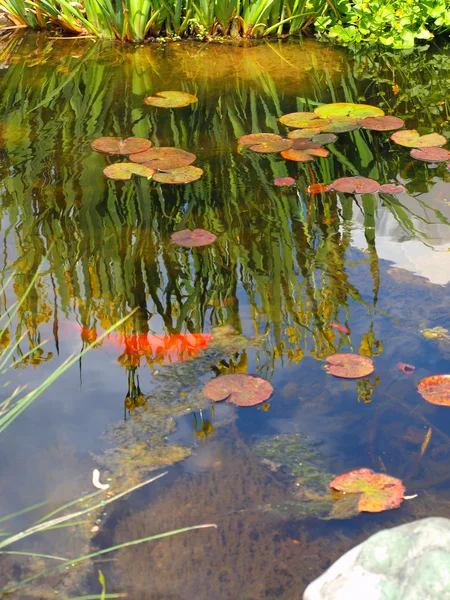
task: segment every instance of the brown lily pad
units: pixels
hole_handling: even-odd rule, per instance
[[[377,192],[380,187],[379,183],[372,179],[361,177],[344,177],[336,180],[331,184],[334,190],[345,193],[368,194]]]
[[[332,119],[329,125],[322,127],[321,131],[325,133],[340,133],[349,132],[360,128],[356,118],[349,116],[343,116],[341,117],[337,117]]]
[[[403,185],[399,184],[384,184],[380,186],[379,191],[381,192],[393,194],[397,194],[402,193],[406,191],[406,189]]]
[[[216,241],[217,237],[213,234],[207,230],[201,229],[189,230],[187,229],[178,231],[172,234],[171,238],[172,242],[180,246],[189,247],[196,247],[205,246],[210,244]]]
[[[148,178],[149,180],[156,172],[156,171],[143,165],[134,163],[116,163],[106,167],[103,171],[106,177],[116,180],[131,180],[132,175],[136,175]]]
[[[444,148],[436,147],[415,148],[411,150],[410,155],[414,158],[422,161],[429,162],[444,162],[450,160],[450,152]]]
[[[395,478],[382,473],[374,473],[371,469],[362,468],[364,469],[355,470],[337,477],[330,483],[330,487],[345,494],[355,494],[359,496],[359,499],[357,507],[360,512],[364,511],[369,512],[380,512],[396,508],[401,505],[405,493],[405,489],[401,480]]]
[[[428,377],[420,381],[418,385],[418,391],[426,401],[432,404],[443,406],[450,406],[450,374],[444,374],[442,375],[436,375]]]
[[[204,394],[210,399],[217,402],[227,399],[232,404],[239,406],[253,406],[261,403],[267,400],[273,394],[273,387],[269,382],[261,378],[243,374],[226,374],[218,377],[206,383],[204,387]]]
[[[292,146],[292,142],[288,139],[284,139],[277,134],[265,133],[259,133],[257,134],[249,134],[241,137],[238,141],[240,145],[249,147],[252,151],[260,153],[267,153],[280,152],[289,148]]]
[[[318,133],[311,129],[299,130],[289,131],[288,138],[294,141],[294,148],[296,142],[300,140],[303,141],[308,140],[314,143],[317,143],[321,145],[324,145],[335,142],[338,138],[335,134],[331,133]]]
[[[427,148],[443,146],[447,141],[445,137],[437,133],[433,133],[421,136],[416,130],[402,130],[396,132],[389,137],[395,143],[406,147],[417,148]]]
[[[404,122],[401,118],[393,116],[384,115],[382,116],[375,116],[365,117],[357,120],[358,125],[363,128],[376,131],[390,131],[402,128],[404,126]]]
[[[143,152],[136,154],[131,154],[129,157],[131,161],[138,163],[142,163],[151,168],[164,171],[171,169],[185,167],[191,164],[196,160],[196,156],[179,148],[169,147],[160,147],[156,148],[151,148]]]
[[[337,377],[354,379],[364,377],[370,375],[374,370],[374,365],[372,360],[365,356],[349,353],[337,353],[326,358],[327,365],[325,366],[325,370],[329,373]]]
[[[198,101],[198,98],[194,95],[181,91],[164,91],[160,92],[157,92],[155,96],[150,96],[145,99],[145,103],[150,106],[166,108],[178,108],[187,106]]]
[[[318,117],[318,115],[312,112],[294,112],[282,116],[279,120],[281,123],[289,127],[300,129],[305,128],[319,129],[323,126],[328,125],[331,121],[328,119],[323,119]]]
[[[142,138],[136,138],[132,137],[124,139],[119,137],[102,137],[92,141],[91,148],[98,152],[111,155],[129,155],[135,153],[139,153],[149,149],[152,145],[152,141]]]
[[[315,157],[329,157],[329,151],[323,148],[319,147],[320,148],[310,148],[302,150],[300,148],[299,150],[291,149],[284,151],[281,154],[282,157],[288,160],[299,162],[306,162],[314,160]]]
[[[384,115],[384,111],[380,108],[365,104],[345,103],[332,103],[321,106],[315,109],[314,112],[318,117],[323,118],[333,119],[346,116],[355,118],[356,119],[371,116],[380,116]]]
[[[153,180],[160,183],[177,184],[186,184],[198,180],[203,174],[203,169],[193,166],[185,166],[187,167],[176,168],[164,171],[158,171],[153,176]]]
[[[287,135],[288,138],[293,140],[299,138],[310,139],[319,134],[321,130],[320,128],[306,128],[304,129],[297,129],[290,131]]]
[[[274,185],[275,185],[279,187],[292,187],[296,185],[296,182],[294,178],[290,177],[279,177],[274,180]]]

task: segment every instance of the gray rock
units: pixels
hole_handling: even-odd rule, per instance
[[[450,519],[432,517],[378,532],[365,541],[348,552],[338,560],[321,576],[307,587],[302,600],[351,600],[360,598],[366,600],[450,600]]]

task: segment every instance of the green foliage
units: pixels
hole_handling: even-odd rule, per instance
[[[450,0],[372,0],[337,0],[335,7],[337,11],[328,11],[326,15],[320,16],[315,23],[316,29],[328,38],[336,41],[343,45],[358,44],[362,42],[377,43],[397,49],[406,49],[414,47],[416,40],[427,40],[433,38],[435,33],[441,33],[450,29]]]

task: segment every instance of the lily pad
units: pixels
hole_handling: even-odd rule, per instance
[[[306,128],[304,129],[295,129],[289,132],[287,135],[288,138],[293,140],[299,138],[310,139],[319,134],[322,128]]]
[[[401,130],[391,135],[390,138],[394,143],[407,147],[416,148],[427,148],[443,146],[447,141],[445,137],[437,133],[433,133],[421,136],[416,130]]]
[[[312,184],[306,188],[306,192],[312,195],[314,195],[330,191],[332,189],[330,185],[326,185],[322,183],[315,183],[317,184]]]
[[[384,115],[382,116],[373,116],[361,118],[357,122],[362,128],[377,131],[390,131],[402,128],[404,126],[404,122],[401,118],[393,116]]]
[[[241,137],[238,141],[241,146],[248,146],[252,151],[260,153],[267,153],[280,152],[289,148],[292,146],[292,140],[284,139],[280,136],[276,134],[266,133],[259,133],[257,134],[250,134]]]
[[[370,375],[374,370],[374,365],[372,360],[365,356],[349,353],[337,353],[326,358],[327,365],[325,366],[325,370],[329,373],[337,377],[354,379],[364,377]]]
[[[294,112],[282,116],[279,120],[281,123],[289,127],[300,129],[305,128],[312,128],[316,129],[326,125],[330,123],[330,119],[322,119],[316,114],[312,112]]]
[[[334,119],[337,117],[342,117],[349,116],[355,118],[361,118],[371,116],[382,116],[386,113],[381,109],[370,105],[350,103],[333,103],[321,106],[315,109],[314,112],[318,117],[323,118]]]
[[[145,103],[150,106],[166,108],[175,108],[187,106],[198,101],[198,98],[194,95],[181,91],[164,91],[160,92],[157,92],[155,96],[150,96],[145,99]]]
[[[423,161],[428,162],[444,162],[450,160],[450,152],[444,148],[436,147],[414,148],[410,153],[413,158]]]
[[[129,157],[131,161],[138,163],[142,163],[151,168],[165,171],[171,169],[185,167],[191,164],[196,160],[196,156],[179,148],[169,147],[159,147],[157,148],[153,148],[137,154],[131,154]]]
[[[267,400],[273,394],[273,387],[269,382],[261,378],[243,374],[226,374],[218,377],[206,383],[204,390],[205,395],[210,399],[217,402],[227,399],[229,402],[238,406],[253,406],[261,403]]]
[[[171,238],[172,242],[180,246],[189,247],[196,247],[205,246],[210,244],[216,241],[217,237],[209,231],[202,229],[198,229],[192,230],[184,229],[176,232],[172,234]]]
[[[116,163],[106,167],[103,172],[108,178],[116,180],[127,180],[131,179],[132,175],[138,175],[150,179],[156,172],[155,170],[144,165],[133,163]]]
[[[312,141],[312,139],[297,138],[297,139],[291,141],[292,147],[293,149],[297,150],[312,149],[316,149],[321,147],[322,145],[321,143]]]
[[[290,177],[279,177],[274,180],[274,185],[278,186],[279,187],[291,187],[296,185],[296,182],[294,178]]]
[[[356,118],[349,116],[343,116],[341,117],[337,117],[331,120],[330,124],[322,128],[321,131],[325,133],[342,133],[352,131],[360,128]]]
[[[443,406],[450,406],[450,374],[444,374],[442,375],[436,375],[428,377],[420,381],[418,385],[418,391],[426,401],[432,404]]]
[[[396,508],[401,505],[405,493],[405,489],[401,480],[395,478],[387,475],[373,472],[372,470],[363,468],[364,469],[355,470],[337,477],[331,481],[330,487],[345,494],[357,494],[359,498],[357,507],[359,511],[374,512],[380,512]]]
[[[159,183],[178,184],[186,184],[198,180],[203,174],[203,169],[193,166],[185,166],[187,167],[175,168],[163,171],[159,171],[153,175],[153,179]]]
[[[361,177],[344,177],[336,180],[331,184],[334,190],[345,193],[368,194],[377,192],[380,187],[379,183],[372,179]]]
[[[384,184],[380,186],[379,191],[382,192],[386,193],[395,194],[402,193],[406,191],[406,189],[403,185],[399,184]]]
[[[329,156],[329,151],[323,148],[311,148],[303,150],[290,149],[282,152],[281,156],[286,159],[298,162],[306,162],[314,160],[314,157],[325,157]]]
[[[121,154],[122,155],[129,155],[135,153],[139,153],[149,149],[152,145],[152,141],[142,138],[136,138],[132,137],[124,139],[119,137],[102,137],[92,141],[91,148],[98,152],[111,155]]]
[[[289,132],[288,138],[294,141],[294,148],[297,140],[308,140],[314,143],[319,143],[320,145],[324,145],[335,142],[338,138],[335,134],[331,133],[318,133],[311,129],[306,129],[302,130],[300,129]]]

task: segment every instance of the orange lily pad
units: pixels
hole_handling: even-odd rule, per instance
[[[111,155],[121,154],[126,155],[143,152],[152,146],[152,141],[142,138],[136,138],[132,137],[124,139],[119,137],[102,137],[92,141],[91,148],[98,152]]]
[[[175,168],[179,168],[188,166],[196,160],[196,156],[179,148],[169,147],[159,147],[157,148],[151,148],[143,152],[136,154],[131,154],[129,157],[131,161],[138,163],[142,163],[151,168],[158,170],[167,170]]]
[[[421,136],[416,130],[402,130],[396,132],[389,137],[395,144],[413,148],[427,148],[443,146],[447,141],[445,137],[437,133],[433,133]]]
[[[359,497],[357,508],[360,512],[364,511],[369,512],[381,512],[399,507],[402,503],[405,491],[402,481],[386,474],[376,473],[369,469],[363,468],[364,469],[355,470],[337,477],[330,482],[330,487],[345,494],[357,494]]]
[[[185,166],[187,167],[175,168],[168,170],[156,172],[153,176],[153,180],[160,183],[177,184],[186,184],[198,180],[203,174],[203,169],[193,166]]]
[[[278,119],[283,124],[289,127],[300,129],[305,128],[311,128],[316,129],[329,124],[330,120],[321,118],[316,114],[312,112],[295,112],[284,115]]]
[[[265,133],[259,133],[257,134],[249,134],[241,137],[238,141],[241,146],[248,146],[252,151],[260,153],[269,153],[280,152],[289,148],[292,146],[292,142],[288,139],[284,139],[277,134]]]
[[[323,118],[334,119],[338,117],[343,117],[347,116],[355,118],[361,118],[371,116],[384,116],[384,111],[380,108],[365,104],[345,103],[332,103],[321,106],[315,109],[314,112],[318,117]]]
[[[403,185],[399,184],[384,184],[380,186],[379,191],[382,192],[386,193],[395,194],[402,193],[406,191],[406,189]]]
[[[319,147],[320,148],[308,148],[303,150],[299,149],[300,150],[291,149],[281,152],[281,156],[286,159],[298,162],[306,162],[314,160],[314,157],[329,157],[329,151],[323,148]]]
[[[206,383],[204,387],[204,394],[210,399],[217,402],[227,399],[232,404],[239,406],[253,406],[261,403],[268,399],[273,393],[273,387],[269,382],[261,378],[243,374],[226,374],[218,377]]]
[[[306,192],[312,195],[314,195],[330,191],[333,188],[329,185],[328,185],[321,183],[315,183],[317,184],[312,184],[306,188]]]
[[[149,179],[157,172],[154,170],[144,165],[133,163],[116,163],[106,167],[103,172],[108,178],[116,180],[130,180],[133,175],[138,175]]]
[[[383,115],[384,116],[371,116],[358,119],[357,123],[363,128],[376,131],[390,131],[402,128],[404,125],[404,121],[399,117]]]
[[[349,378],[354,379],[364,377],[370,375],[374,370],[374,365],[372,360],[365,356],[349,353],[337,353],[326,358],[327,365],[325,366],[325,370],[332,375],[342,378]]]
[[[450,374],[444,374],[442,375],[436,375],[428,377],[420,381],[418,385],[418,391],[426,401],[432,404],[443,406],[450,406]]]
[[[340,192],[347,193],[365,194],[374,193],[378,191],[380,187],[379,183],[372,179],[361,177],[346,177],[335,180],[331,185],[333,189]]]
[[[216,241],[217,237],[213,234],[207,230],[201,229],[189,230],[187,229],[178,231],[172,234],[171,238],[172,242],[180,246],[189,247],[198,247],[208,245]]]
[[[145,99],[145,103],[150,106],[166,108],[178,108],[187,106],[198,101],[198,98],[194,95],[181,91],[164,91],[160,92],[157,92],[155,96],[150,96]]]
[[[276,178],[274,181],[274,185],[279,186],[277,187],[282,187],[286,186],[287,187],[291,187],[296,185],[296,182],[294,178],[290,177],[279,177],[281,178]]]
[[[414,148],[410,153],[411,156],[416,159],[427,162],[444,162],[450,160],[450,152],[444,148],[436,147]]]

